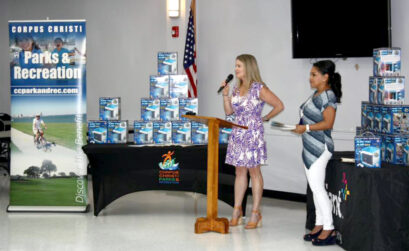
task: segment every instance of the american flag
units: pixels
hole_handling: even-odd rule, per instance
[[[189,20],[186,37],[184,56],[184,68],[187,75],[189,79],[189,97],[197,97],[197,69],[196,62],[195,33],[195,0],[192,0],[190,8]]]

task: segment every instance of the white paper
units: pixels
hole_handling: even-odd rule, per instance
[[[272,127],[277,129],[287,131],[293,130],[297,127],[294,125],[290,125],[275,121],[272,121],[271,124]]]

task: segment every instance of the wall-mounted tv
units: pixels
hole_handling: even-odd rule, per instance
[[[372,57],[373,48],[387,47],[391,47],[390,0],[374,0],[370,1],[350,0],[291,0],[292,24],[292,36],[293,58],[329,58],[338,57],[342,58],[353,57]]]

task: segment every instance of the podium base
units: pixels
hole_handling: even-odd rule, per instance
[[[225,218],[219,218],[211,219],[204,217],[200,217],[202,218],[197,218],[195,225],[195,233],[198,234],[207,232],[211,231],[218,232],[223,234],[227,234],[229,231],[229,223],[227,219]]]

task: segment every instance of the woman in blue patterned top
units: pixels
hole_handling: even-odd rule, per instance
[[[312,88],[316,89],[312,96],[304,103],[300,106],[300,113],[301,117],[300,124],[296,126],[295,132],[302,135],[303,148],[302,157],[308,182],[313,194],[314,203],[316,210],[316,219],[315,226],[312,231],[304,236],[304,240],[308,241],[312,241],[314,245],[328,245],[335,244],[336,237],[335,235],[332,216],[332,206],[325,188],[325,174],[326,166],[334,151],[334,145],[331,134],[336,115],[337,103],[340,103],[340,99],[342,95],[341,86],[341,76],[335,72],[335,64],[329,60],[315,62],[310,72],[310,84]]]

